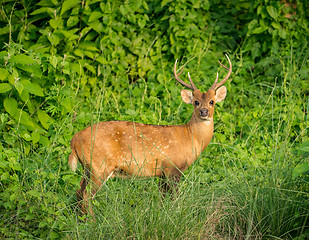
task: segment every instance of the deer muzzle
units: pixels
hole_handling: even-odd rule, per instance
[[[209,114],[209,110],[207,108],[204,108],[200,109],[200,116],[203,118],[207,118]]]

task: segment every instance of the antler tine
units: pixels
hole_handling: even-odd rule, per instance
[[[188,71],[188,77],[191,85],[193,89],[191,90],[196,90],[197,88],[194,84],[190,76],[190,74]]]
[[[189,74],[189,78],[191,85],[190,85],[179,78],[179,77],[183,71],[183,68],[179,74],[177,74],[177,63],[178,59],[177,59],[174,66],[174,75],[177,81],[183,85],[184,86],[194,91],[195,90],[197,89],[195,85],[193,83],[190,77],[190,76]]]
[[[219,64],[224,68],[228,70],[230,69],[224,65],[218,60]]]
[[[219,76],[218,72],[217,71],[217,76],[215,81],[211,87],[209,88],[212,90],[216,90],[216,87]]]
[[[232,64],[227,54],[225,54],[225,55],[228,60],[229,64],[229,68],[224,65],[219,61],[219,64],[224,68],[228,70],[229,70],[227,74],[223,80],[217,84],[215,85],[214,90],[215,90],[222,86],[227,80],[230,76],[232,72]]]

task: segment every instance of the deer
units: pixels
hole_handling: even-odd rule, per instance
[[[71,152],[68,162],[71,170],[75,171],[79,160],[84,170],[84,175],[80,183],[80,188],[76,192],[77,200],[79,207],[83,214],[89,214],[94,215],[88,200],[93,198],[105,182],[109,179],[123,174],[129,177],[159,177],[164,183],[160,186],[164,192],[174,188],[178,183],[183,173],[199,156],[206,148],[209,144],[213,136],[214,130],[214,122],[213,120],[215,104],[224,100],[227,93],[227,88],[223,85],[229,78],[232,72],[232,64],[227,54],[225,54],[229,64],[228,68],[219,61],[220,66],[229,71],[223,80],[218,83],[218,74],[213,84],[206,93],[201,92],[195,85],[188,72],[189,84],[179,78],[184,68],[177,74],[177,59],[175,63],[173,70],[175,78],[179,83],[190,90],[184,89],[181,90],[181,97],[184,103],[193,105],[194,108],[190,122],[180,125],[153,125],[127,121],[107,121],[94,124],[75,134],[71,141]],[[91,188],[86,189],[88,183]]]

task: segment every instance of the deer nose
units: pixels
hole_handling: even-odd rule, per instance
[[[201,117],[207,117],[209,113],[208,109],[206,108],[202,108],[201,110],[200,108],[200,113]]]

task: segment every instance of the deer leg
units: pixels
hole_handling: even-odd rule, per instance
[[[81,211],[83,216],[84,215],[87,214],[87,204],[88,206],[87,197],[87,192],[86,187],[87,187],[90,175],[88,169],[85,168],[85,175],[82,179],[80,183],[80,185],[81,189],[77,190],[76,192],[78,207]]]
[[[165,176],[160,176],[159,181],[159,188],[163,196],[165,197],[167,192],[168,192],[168,187],[167,180]]]
[[[85,203],[86,210],[87,209],[88,209],[90,214],[94,217],[95,216],[92,209],[91,205],[89,203],[89,199],[92,200],[105,182],[111,177],[113,176],[114,171],[102,171],[104,172],[99,174],[93,171],[90,177],[90,182],[91,186],[90,193],[92,193],[88,195],[86,190],[85,193],[84,199],[87,199]]]
[[[91,198],[93,199],[97,192],[98,191],[99,191],[102,186],[109,178],[114,177],[114,175],[115,169],[111,168],[113,169],[104,169],[106,170],[99,172],[101,173],[93,172],[92,174],[90,179],[91,179],[92,188],[91,191]]]
[[[177,171],[173,173],[174,174],[169,176],[163,175],[165,176],[160,177],[159,182],[159,187],[164,196],[165,196],[167,192],[172,193],[178,194],[178,186],[182,173],[179,171]]]
[[[173,194],[178,194],[179,184],[179,183],[181,176],[181,172],[180,174],[174,175],[167,178],[167,187],[169,192]]]
[[[85,178],[81,181],[81,188],[77,194],[78,196],[77,198],[82,200],[81,204],[81,209],[83,213],[83,215],[87,215],[87,213],[91,213],[89,214],[94,217],[94,213],[91,206],[90,201],[91,200],[92,200],[95,194],[101,185],[102,183],[99,177],[97,177],[97,175],[92,172],[91,174],[89,173],[87,177],[86,176],[87,180],[84,180]],[[87,188],[88,183],[90,183],[90,189],[89,188],[87,192],[86,186]],[[89,193],[90,190],[90,194]]]
[[[84,192],[86,188],[87,184],[87,180],[84,178],[83,177],[80,183],[81,189],[76,190],[77,201],[79,209],[83,210],[82,209],[82,203]]]
[[[77,190],[76,192],[79,209],[81,210],[83,216],[88,214],[86,213],[90,213],[94,218],[94,214],[92,208],[90,203],[89,205],[89,201],[93,199],[97,192],[108,179],[113,176],[114,171],[103,171],[103,173],[98,174],[93,170],[92,169],[91,174],[89,169],[85,168],[85,175],[83,178],[80,183],[81,189]],[[89,182],[91,188],[87,190],[86,188],[87,186]],[[90,195],[89,193],[90,190]]]
[[[87,213],[90,213],[93,217],[94,215],[91,205],[89,205],[89,197],[90,197],[86,188],[90,180],[90,184],[92,188],[91,191],[91,200],[97,190],[101,184],[101,181],[99,181],[99,178],[95,176],[96,175],[92,173],[91,175],[90,171],[86,168],[85,169],[85,175],[82,179],[80,183],[81,189],[77,190],[76,193],[77,196],[78,206],[82,213],[82,215],[87,215]]]

